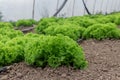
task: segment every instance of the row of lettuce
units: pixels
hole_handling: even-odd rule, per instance
[[[77,44],[76,40],[81,39],[90,39],[90,38],[99,40],[106,39],[120,39],[120,29],[116,26],[120,25],[120,13],[114,13],[116,14],[104,15],[95,15],[87,16],[89,15],[76,17],[64,18],[53,18],[55,17],[50,18],[46,18],[42,19],[38,22],[36,23],[38,24],[35,28],[35,32],[37,33],[32,33],[24,34],[20,31],[18,30],[14,30],[14,28],[12,24],[10,23],[0,22],[0,66],[4,66],[9,65],[13,63],[24,61],[29,65],[44,67],[48,66],[53,67],[58,67],[62,65],[71,66],[75,67],[76,68],[83,68],[87,67],[88,63],[85,58],[84,52],[82,48],[82,47]],[[27,20],[18,20],[20,21],[17,21],[21,23],[21,26],[27,26],[24,24],[27,24],[26,21],[29,21]],[[28,20],[32,23],[32,25],[34,25],[33,21],[32,21]],[[15,23],[16,25],[17,23],[17,22]]]
[[[55,17],[50,18],[46,18],[42,19],[38,25],[35,30],[37,33],[47,35],[51,35],[56,36],[54,35],[61,34],[67,36],[68,36],[73,39],[75,40],[82,39],[90,39],[90,38],[99,40],[106,39],[120,39],[120,29],[116,26],[120,25],[120,13],[113,13],[115,14],[103,15],[94,15],[88,16],[90,15],[82,16],[78,16],[67,18],[53,18]]]
[[[39,23],[38,22],[38,21],[31,19],[21,19],[17,21],[9,21],[9,23],[10,23],[15,27],[19,28],[20,27],[31,27]]]
[[[60,35],[61,34],[54,36],[41,35],[37,34],[29,33],[25,35],[20,31],[18,30],[14,30],[12,25],[10,23],[6,23],[2,24],[0,22],[0,64],[1,68],[3,66],[11,65],[10,64],[19,62],[24,61],[29,65],[37,66],[42,67],[50,66],[51,67],[55,68],[61,66],[61,65],[72,66],[75,68],[79,68],[81,69],[86,67],[87,65],[87,61],[86,61],[84,53],[82,48],[72,39],[66,36]]]

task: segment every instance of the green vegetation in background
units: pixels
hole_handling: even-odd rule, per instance
[[[90,38],[99,40],[106,39],[120,39],[120,29],[117,28],[115,24],[111,23],[103,24],[98,23],[100,24],[96,24],[89,27],[84,31],[83,36],[84,39],[89,39]]]
[[[57,22],[57,19],[53,17],[51,18],[44,18],[40,20],[36,28],[35,29],[36,32],[40,34],[44,34],[43,30],[49,27],[49,26],[56,25],[57,25],[56,20]]]
[[[61,34],[65,36],[69,36],[71,38],[75,40],[79,40],[77,39],[82,38],[82,35],[85,29],[85,28],[74,25],[70,24],[66,25],[61,25],[51,26],[45,29],[44,30],[45,35],[54,35],[54,36],[58,34]]]
[[[16,25],[16,21],[11,21],[13,20],[9,21],[9,23],[13,24],[11,25],[15,27]]]
[[[73,17],[66,19],[69,21],[67,22],[72,22],[74,24],[78,25],[82,27],[85,27],[86,28],[92,25],[97,23],[95,20],[85,16],[81,16],[79,17]]]
[[[16,27],[30,27],[37,23],[35,20],[31,19],[21,19],[23,20],[18,20],[16,23]]]
[[[50,35],[54,35],[61,34],[67,36],[68,36],[73,39],[76,40],[78,40],[80,38],[85,39],[94,38],[99,40],[106,39],[112,39],[110,38],[118,39],[120,38],[119,33],[119,28],[115,27],[116,26],[120,25],[120,13],[115,13],[117,14],[113,13],[115,14],[103,15],[99,14],[95,15],[88,15],[82,16],[78,16],[67,18],[53,18],[55,17],[49,18],[44,18],[41,20],[40,21],[38,25],[35,29],[36,33],[41,34]],[[91,26],[95,26],[96,27],[91,27]],[[86,32],[88,31],[91,33]],[[89,31],[90,29],[92,31]],[[108,31],[108,35],[107,33]],[[83,34],[84,32],[84,36]]]

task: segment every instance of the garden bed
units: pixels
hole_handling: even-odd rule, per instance
[[[39,68],[34,68],[27,65],[24,62],[16,63],[10,66],[12,68],[6,72],[0,73],[0,80],[120,80],[120,40],[105,40],[101,41],[91,40],[87,40],[80,43],[83,48],[85,52],[86,58],[89,64],[88,66],[89,67],[84,70],[75,70],[71,67],[68,68],[64,66],[60,67],[56,69],[54,69],[49,67],[43,68],[45,69]]]

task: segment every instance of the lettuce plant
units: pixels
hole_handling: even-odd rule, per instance
[[[44,33],[48,35],[54,35],[61,34],[65,36],[67,36],[73,39],[74,40],[79,40],[77,39],[82,38],[82,33],[84,32],[85,28],[74,25],[70,25],[72,24],[68,25],[64,25],[52,26],[49,27],[44,30]]]
[[[36,25],[36,21],[32,19],[22,19],[20,20],[19,20],[16,22],[16,26],[19,27],[30,27],[34,25],[35,23]]]
[[[13,28],[12,24],[8,22],[0,22],[0,28]]]
[[[118,31],[120,31],[116,26],[116,25],[112,23],[108,23],[106,24],[96,24],[89,27],[85,30],[83,34],[83,38],[86,39],[93,38],[99,40],[106,39],[109,38],[107,39],[116,38],[114,39],[118,38],[116,39],[120,38],[120,32]]]
[[[83,49],[74,41],[68,37],[66,36],[60,35],[56,35],[58,36],[40,36],[39,38],[35,39],[28,43],[25,49],[25,61],[27,64],[37,66],[44,67],[48,65],[52,67],[58,67],[62,65],[73,66],[76,68],[85,68],[87,65],[87,61],[85,59],[84,52],[83,54]]]

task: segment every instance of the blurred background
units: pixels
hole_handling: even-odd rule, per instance
[[[33,2],[35,1],[34,15],[34,19],[36,20],[40,20],[38,19],[45,17],[49,17],[53,16],[53,14],[57,11],[59,7],[63,4],[64,0],[0,0],[0,15],[4,16],[3,17],[3,20],[6,21],[15,21],[19,19],[28,19],[32,18],[33,8]],[[120,11],[120,6],[119,8],[120,2],[120,0],[84,0],[87,7],[90,12],[90,13],[94,14],[101,13],[105,14],[107,13],[116,12]],[[58,15],[58,17],[66,17],[75,16],[79,16],[87,14],[87,13],[84,7],[82,0],[67,0],[67,2],[65,6],[63,8]]]

